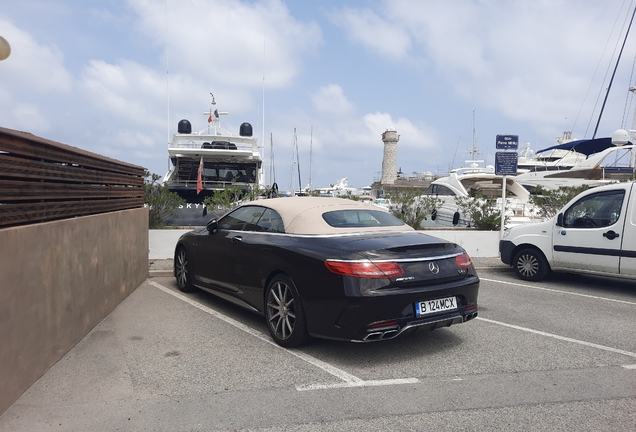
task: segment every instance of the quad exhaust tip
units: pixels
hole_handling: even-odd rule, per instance
[[[391,339],[399,335],[408,329],[420,326],[418,325],[409,325],[403,328],[395,327],[388,328],[384,330],[378,330],[368,333],[361,341],[367,342]],[[450,322],[449,322],[447,326],[458,323],[470,321],[478,316],[478,312],[476,311],[469,314],[465,314],[462,318],[458,317]]]
[[[475,312],[471,314],[466,314],[464,318],[464,322],[470,321],[478,316],[478,312]]]
[[[386,339],[390,339],[397,336],[400,332],[399,329],[392,329],[384,331],[378,331],[372,332],[366,335],[363,339],[365,341],[374,341]]]

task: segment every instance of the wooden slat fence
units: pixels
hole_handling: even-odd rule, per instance
[[[17,131],[0,127],[0,228],[22,225],[142,207],[144,203],[143,188],[145,168],[109,158],[77,148],[38,137],[29,133]]]

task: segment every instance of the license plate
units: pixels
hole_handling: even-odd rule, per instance
[[[415,303],[416,316],[419,317],[430,314],[457,309],[457,304],[456,297],[450,297],[446,298],[423,301]]]

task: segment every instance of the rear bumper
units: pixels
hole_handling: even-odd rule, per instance
[[[418,291],[405,294],[396,293],[392,295],[350,298],[345,302],[312,304],[308,304],[306,308],[309,332],[313,337],[361,342],[368,342],[395,338],[411,328],[435,329],[469,321],[477,316],[477,300],[480,280],[476,277],[471,277],[464,280],[447,284],[425,287]],[[457,301],[457,309],[419,317],[416,316],[415,304],[421,301],[446,298],[455,297]]]
[[[419,320],[406,320],[396,325],[385,328],[371,328],[361,332],[356,338],[352,339],[352,342],[368,342],[391,339],[396,337],[409,330],[416,328],[420,328],[429,330],[433,330],[437,328],[448,327],[455,324],[459,324],[476,318],[478,315],[477,307],[467,312],[461,313],[445,314],[434,318],[430,318]]]

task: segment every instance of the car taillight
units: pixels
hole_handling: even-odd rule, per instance
[[[374,263],[370,261],[344,261],[326,260],[325,265],[331,272],[342,275],[363,278],[388,278],[398,276],[405,272],[399,264],[392,262],[384,262]]]
[[[464,253],[464,254],[456,256],[455,258],[456,264],[459,268],[467,268],[465,269],[472,267],[473,265],[472,261],[470,257],[467,253]]]

